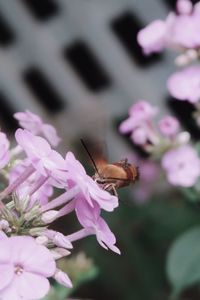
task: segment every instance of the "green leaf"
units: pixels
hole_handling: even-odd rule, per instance
[[[167,272],[168,278],[172,285],[173,289],[173,297],[177,297],[180,292],[184,289],[197,283],[200,282],[200,227],[195,227],[182,235],[175,241],[170,250],[168,255],[167,264]]]

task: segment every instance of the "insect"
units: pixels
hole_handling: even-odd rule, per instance
[[[124,159],[114,163],[108,163],[105,159],[96,157],[95,160],[89,151],[84,141],[81,138],[81,142],[87,153],[93,165],[95,170],[95,174],[93,175],[93,179],[105,190],[117,196],[117,189],[127,186],[133,183],[139,179],[139,172],[138,167],[128,162],[128,159]]]

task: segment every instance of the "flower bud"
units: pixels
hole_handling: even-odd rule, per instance
[[[57,217],[59,212],[55,210],[51,210],[49,211],[48,211],[42,214],[42,216],[41,220],[46,224],[48,224],[54,221]]]
[[[53,243],[59,247],[65,248],[72,249],[73,247],[71,243],[62,233],[56,232],[56,233],[53,239]]]
[[[71,252],[63,248],[56,247],[58,248],[55,248],[51,250],[50,250],[52,255],[55,260],[56,260],[69,255],[70,253],[71,255]]]
[[[46,236],[42,235],[43,236],[39,236],[36,238],[36,242],[41,245],[47,245],[48,241],[48,238]]]
[[[70,279],[67,275],[67,274],[62,271],[58,269],[57,268],[55,275],[54,274],[54,279],[60,284],[68,288],[72,288],[72,283]]]

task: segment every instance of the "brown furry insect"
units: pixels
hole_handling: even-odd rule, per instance
[[[118,162],[110,163],[107,162],[106,159],[100,158],[96,156],[95,161],[83,140],[81,140],[81,142],[87,153],[90,158],[95,170],[95,175],[94,173],[93,179],[105,190],[113,194],[117,195],[117,189],[127,186],[133,183],[139,179],[139,172],[138,167],[134,165],[129,163],[127,158]]]

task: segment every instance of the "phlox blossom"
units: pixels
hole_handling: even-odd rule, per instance
[[[173,97],[179,100],[186,100],[192,103],[197,103],[200,99],[200,67],[198,66],[192,66],[187,68],[186,68],[171,75],[169,79],[168,78],[167,86],[170,93]]]
[[[59,153],[52,149],[48,142],[44,138],[37,136],[33,135],[32,133],[25,129],[18,129],[15,134],[15,137],[18,143],[23,149],[26,153],[28,158],[29,163],[43,176],[47,176],[51,175],[55,179],[59,181],[63,179],[64,182],[65,173],[61,171],[65,171],[65,161]]]
[[[76,202],[76,206],[75,210],[80,224],[90,232],[90,234],[95,234],[98,242],[103,248],[108,249],[108,248],[117,253],[120,254],[120,250],[115,246],[116,240],[115,236],[114,235],[111,231],[107,224],[104,220],[100,215],[101,210],[99,204],[94,202],[93,206],[92,208],[84,198],[80,197],[81,198],[78,198]]]
[[[50,251],[44,246],[37,244],[35,240],[31,237],[23,236],[16,236],[8,238],[6,237],[0,239],[0,297],[1,300],[35,300],[43,298],[48,293],[50,286],[48,278],[53,276],[56,271],[56,265]]]
[[[128,133],[130,132],[137,127],[151,120],[157,113],[157,107],[152,106],[151,104],[144,100],[139,100],[130,107],[129,112],[129,117],[124,121],[120,124],[119,131],[122,133]]]
[[[162,159],[162,166],[166,173],[168,181],[173,185],[186,187],[190,187],[194,185],[200,175],[200,160],[198,156],[196,151],[189,145],[185,145],[178,148],[167,151],[164,155]]]
[[[171,116],[166,116],[160,120],[158,124],[159,129],[162,134],[167,137],[172,137],[176,135],[180,127],[180,125],[178,121],[175,117]]]
[[[169,14],[165,20],[155,20],[148,25],[144,28],[138,33],[138,42],[143,49],[144,53],[149,54],[155,52],[159,52],[166,48],[181,49],[185,49],[198,48],[200,45],[200,40],[199,29],[200,31],[199,5],[192,6],[192,2],[184,0],[177,1],[177,8],[179,15],[172,12]]]
[[[55,128],[52,125],[48,124],[44,124],[41,118],[37,115],[33,113],[28,110],[24,111],[26,112],[18,112],[14,114],[14,117],[18,120],[21,127],[30,131],[31,132],[36,135],[43,134],[45,138],[49,141],[52,146],[57,146],[61,140],[58,135]]]
[[[144,100],[140,100],[133,104],[129,110],[129,117],[120,124],[119,129],[120,133],[125,134],[129,133],[131,134],[131,138],[134,143],[138,145],[143,145],[147,143],[149,141],[153,143],[157,138],[155,134],[152,122],[153,117],[157,114],[158,110],[157,107],[155,107],[146,101]]]
[[[165,46],[165,45],[166,25],[164,21],[160,20],[155,20],[143,29],[138,33],[138,42],[140,45],[144,50],[145,54],[149,54],[153,52],[161,52]]]

